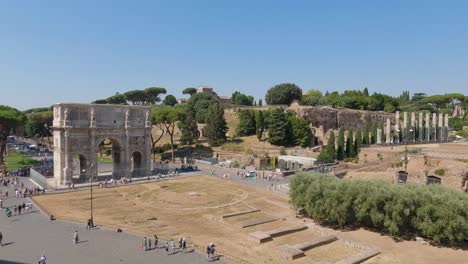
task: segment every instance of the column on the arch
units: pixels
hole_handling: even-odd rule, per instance
[[[397,143],[397,145],[400,141],[399,135],[400,127],[400,113],[401,112],[397,111],[395,113],[395,131],[396,135],[394,144],[395,143]]]
[[[439,142],[444,141],[443,132],[443,124],[444,118],[443,113],[439,113],[438,118],[438,131],[439,135],[438,140]]]
[[[416,123],[415,112],[411,112],[411,125],[410,129],[412,129],[412,132],[410,133],[411,137],[411,142],[415,143],[416,127]]]
[[[386,127],[385,131],[386,137],[386,142],[384,143],[389,144],[391,143],[391,122],[390,118],[387,118],[386,123]]]
[[[377,136],[376,143],[378,144],[382,144],[381,133],[381,128],[377,128],[377,133],[376,138]]]
[[[423,114],[424,113],[420,112],[418,118],[418,142],[422,143],[423,139]]]
[[[72,180],[72,168],[71,168],[73,160],[71,159],[74,158],[70,154],[70,131],[67,129],[65,129],[64,134],[64,157],[63,166],[64,164],[63,172],[63,176],[59,183],[63,185],[66,184]]]
[[[426,142],[429,143],[430,141],[430,135],[431,137],[430,128],[430,114],[428,111],[425,116],[425,134]]]
[[[448,135],[449,127],[449,114],[445,114],[444,119],[444,129],[445,141],[448,141],[449,139]]]
[[[437,142],[437,113],[433,113],[432,118],[432,140],[433,142]]]

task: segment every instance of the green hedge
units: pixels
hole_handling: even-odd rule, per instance
[[[365,227],[378,230],[399,237],[407,237],[421,236],[437,242],[452,244],[468,240],[468,195],[461,192],[453,191],[439,185],[423,186],[408,185],[404,186],[395,186],[382,181],[362,180],[341,180],[334,177],[308,173],[299,173],[291,179],[289,196],[292,204],[295,208],[303,208],[310,217],[323,224],[344,227]]]

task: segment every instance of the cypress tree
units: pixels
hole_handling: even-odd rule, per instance
[[[352,158],[354,156],[353,137],[353,132],[351,128],[348,131],[346,145],[345,154],[346,158]]]
[[[263,132],[265,131],[265,121],[263,116],[263,112],[261,111],[257,111],[255,116],[256,118],[256,135],[258,140],[261,140],[263,136]]]
[[[256,121],[255,114],[253,110],[239,110],[237,113],[238,118],[239,122],[237,127],[236,128],[236,132],[238,136],[249,136],[255,134],[256,134]]]
[[[336,154],[335,139],[335,135],[333,129],[330,134],[330,137],[327,144],[327,150],[328,154],[333,158],[334,161],[336,158]]]
[[[345,155],[344,150],[345,146],[343,145],[345,144],[344,139],[344,132],[343,128],[340,128],[339,130],[338,139],[338,143],[336,156],[337,160],[343,160]]]
[[[224,108],[218,103],[213,103],[208,109],[206,115],[204,133],[207,138],[208,142],[211,146],[218,146],[226,142],[226,133],[228,129],[224,116]]]
[[[353,153],[355,155],[352,157],[357,157],[360,152],[361,149],[362,139],[361,129],[359,127],[356,132],[356,135],[354,145],[354,149]]]
[[[195,114],[195,110],[192,104],[187,104],[187,106],[185,109],[185,115],[183,119],[180,123],[181,135],[180,141],[183,145],[187,144],[188,145],[192,144],[198,140],[199,134],[196,118]]]
[[[377,124],[375,121],[372,125],[371,130],[371,142],[369,143],[373,144],[376,144],[377,138]]]
[[[274,145],[290,145],[292,140],[292,134],[290,125],[286,114],[283,108],[278,107],[272,110],[269,127],[269,142]]]
[[[365,126],[363,134],[363,138],[362,141],[363,145],[370,145],[369,133],[368,128],[369,127]]]

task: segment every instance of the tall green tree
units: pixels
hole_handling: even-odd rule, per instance
[[[289,113],[289,121],[292,133],[294,146],[295,145],[297,145],[302,147],[306,147],[310,146],[312,138],[312,133],[308,121],[302,118],[297,116],[298,115],[294,112],[290,112],[292,113]]]
[[[218,101],[211,94],[204,92],[200,92],[202,93],[197,93],[191,96],[191,97],[188,102],[188,103],[193,105],[193,109],[195,110],[195,114],[197,122],[200,123],[205,123],[206,115],[207,112],[210,105],[218,103]]]
[[[296,85],[292,83],[283,83],[274,86],[268,90],[265,97],[266,101],[270,105],[289,105],[295,100],[300,100],[302,96],[302,92],[301,88]]]
[[[256,135],[258,140],[260,140],[264,139],[264,132],[266,131],[266,127],[263,111],[256,111]]]
[[[150,87],[145,89],[144,90],[145,97],[144,104],[147,105],[151,105],[155,104],[161,100],[159,96],[162,94],[166,94],[166,89],[161,87]]]
[[[290,125],[288,119],[287,114],[282,107],[278,107],[273,109],[271,113],[269,128],[269,138],[268,140],[271,144],[283,146],[292,144],[292,134]]]
[[[370,138],[371,142],[369,143],[373,144],[376,144],[377,138],[377,122],[373,122],[372,124],[371,133],[371,140]]]
[[[168,95],[164,98],[164,99],[162,103],[163,103],[163,105],[169,106],[173,106],[177,104],[178,103],[176,97],[170,94]]]
[[[336,159],[339,160],[343,160],[345,156],[345,145],[344,132],[343,128],[340,128],[338,134],[338,142],[336,155]]]
[[[346,158],[353,158],[354,156],[353,134],[353,130],[351,128],[349,129],[348,130],[346,142],[346,147],[345,152]]]
[[[26,115],[25,132],[27,136],[32,137],[47,138],[48,144],[50,147],[52,144],[51,140],[52,132],[53,114],[52,110],[42,111],[32,112]]]
[[[109,104],[119,104],[126,105],[127,103],[127,98],[125,94],[116,93],[116,94],[107,98],[106,101]]]
[[[359,127],[356,132],[355,140],[354,145],[354,157],[355,157],[360,153],[362,142],[362,135],[361,130]]]
[[[124,93],[124,96],[125,94],[127,100],[133,105],[145,105],[146,102],[148,98],[146,93],[142,90],[132,90]]]
[[[161,124],[166,128],[165,132],[170,136],[171,150],[171,159],[174,163],[174,134],[177,122],[183,119],[184,114],[181,108],[177,107],[171,107],[166,106],[162,107],[155,108],[153,112],[155,122]]]
[[[3,164],[5,152],[6,152],[6,145],[7,139],[10,133],[18,126],[24,123],[25,119],[23,113],[16,109],[8,106],[0,105],[0,164]]]
[[[233,104],[238,105],[252,106],[254,102],[254,98],[251,96],[244,94],[240,93],[239,91],[235,91],[232,95],[231,100]]]
[[[256,122],[255,115],[254,111],[250,110],[239,110],[237,113],[238,118],[239,122],[236,128],[236,134],[239,136],[248,136],[256,134]]]
[[[224,116],[224,108],[218,103],[213,103],[208,109],[206,116],[205,124],[204,133],[207,138],[208,142],[211,146],[218,146],[226,142],[226,135],[228,128]]]
[[[190,145],[196,142],[199,136],[199,134],[195,113],[195,111],[192,104],[187,104],[185,108],[184,109],[185,114],[183,120],[179,123],[179,127],[181,131],[181,136],[180,140],[181,144],[186,145]]]
[[[368,128],[367,125],[364,127],[362,141],[363,146],[364,145],[370,145],[370,141]]]
[[[262,99],[259,99],[258,104],[258,106],[262,107],[263,103]]]
[[[192,87],[187,87],[189,88],[185,88],[182,93],[185,94],[189,94],[190,96],[190,97],[197,93],[197,89]]]

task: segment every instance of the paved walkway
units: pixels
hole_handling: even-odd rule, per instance
[[[208,261],[205,256],[195,252],[189,253],[179,253],[168,256],[163,249],[159,249],[142,252],[139,248],[139,243],[142,238],[130,234],[117,232],[103,228],[98,228],[91,230],[86,230],[84,225],[78,225],[73,223],[58,221],[50,221],[35,205],[32,213],[7,218],[3,210],[0,216],[0,230],[3,234],[3,242],[6,246],[0,247],[0,263],[37,263],[41,255],[45,254],[49,263],[83,264],[88,263],[140,263],[207,263]],[[14,191],[10,189],[10,198],[3,202],[5,207],[26,202],[30,199],[18,198],[12,198]],[[74,245],[72,241],[74,230],[78,230],[81,243]],[[28,178],[22,178],[27,185],[32,186]],[[4,192],[6,187],[0,187]],[[215,263],[222,263],[221,260]]]

